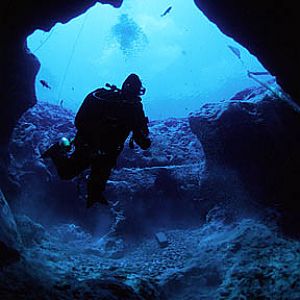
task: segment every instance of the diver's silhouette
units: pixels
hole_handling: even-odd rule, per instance
[[[106,85],[110,89],[100,88],[90,93],[84,100],[75,118],[75,125],[77,129],[77,133],[73,143],[75,147],[74,153],[68,155],[68,151],[72,147],[67,138],[63,138],[42,154],[42,158],[48,157],[52,159],[57,169],[59,176],[63,179],[71,179],[78,175],[90,167],[91,171],[87,185],[87,207],[90,207],[97,202],[107,205],[107,201],[102,193],[104,191],[106,183],[128,136],[132,131],[131,147],[134,140],[143,150],[150,148],[151,143],[148,127],[148,118],[145,116],[140,96],[145,93],[145,88],[143,87],[139,77],[135,74],[131,74],[126,79],[120,89],[113,85]]]

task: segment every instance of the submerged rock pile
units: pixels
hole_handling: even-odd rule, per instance
[[[55,226],[38,242],[33,238],[31,245],[26,247],[24,252],[25,264],[6,268],[0,275],[0,299],[10,299],[14,296],[18,299],[84,299],[88,297],[92,299],[130,299],[152,300],[167,299],[181,300],[194,299],[235,299],[239,298],[250,299],[299,299],[300,295],[300,264],[300,246],[299,241],[290,240],[278,235],[276,226],[267,225],[253,219],[245,218],[230,224],[226,224],[216,219],[208,221],[202,226],[192,229],[163,231],[170,242],[167,247],[161,248],[153,235],[137,241],[133,240],[120,242],[118,238],[111,237],[95,238],[73,224]],[[112,247],[122,249],[122,255],[111,256]],[[27,288],[26,296],[21,293]],[[20,232],[27,232],[22,229],[20,224]]]

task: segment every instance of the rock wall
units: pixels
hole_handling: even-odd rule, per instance
[[[9,206],[4,196],[0,189],[0,269],[5,266],[14,262],[18,261],[20,258],[19,250],[21,249],[21,241],[20,237],[15,220],[13,216]]]
[[[202,144],[206,160],[206,171],[207,177],[203,185],[203,194],[209,197],[215,196],[216,200],[222,202],[232,198],[237,205],[244,205],[244,200],[251,201],[278,208],[284,215],[284,220],[288,222],[287,226],[296,231],[295,222],[300,219],[297,209],[297,200],[300,196],[298,185],[298,179],[300,175],[300,158],[299,154],[300,148],[300,114],[293,109],[288,103],[265,94],[262,94],[257,102],[254,97],[251,101],[232,101],[214,104],[205,104],[200,111],[191,115],[189,119],[192,131],[197,135]]]

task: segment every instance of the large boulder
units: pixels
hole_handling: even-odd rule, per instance
[[[300,158],[299,154],[300,148],[300,114],[286,102],[266,95],[258,101],[242,101],[230,101],[222,103],[205,104],[200,111],[191,115],[190,120],[191,129],[198,137],[203,147],[206,160],[206,179],[203,185],[203,194],[210,198],[213,194],[219,202],[235,199],[235,203],[239,201],[239,206],[248,201],[279,207],[281,212],[286,212],[286,219],[290,219],[291,214],[295,216],[293,220],[299,219],[299,213],[296,209],[300,195],[298,180],[300,176]]]

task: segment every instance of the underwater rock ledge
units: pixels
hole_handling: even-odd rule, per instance
[[[1,190],[0,191],[0,269],[5,266],[20,260],[20,252],[18,251],[22,249],[22,244],[20,236],[17,227],[14,217],[6,200]]]
[[[297,181],[300,177],[300,114],[293,109],[286,101],[266,95],[262,99],[249,101],[232,101],[214,104],[205,104],[200,111],[192,114],[189,119],[192,131],[197,135],[203,147],[206,161],[206,178],[202,185],[202,192],[210,197],[214,194],[218,201],[224,201],[224,193],[228,192],[232,198],[243,198],[247,201],[251,199],[258,203],[271,207],[275,207],[283,214],[284,226],[286,230],[299,234],[300,216],[297,209],[300,192]],[[215,185],[222,191],[216,193]]]

